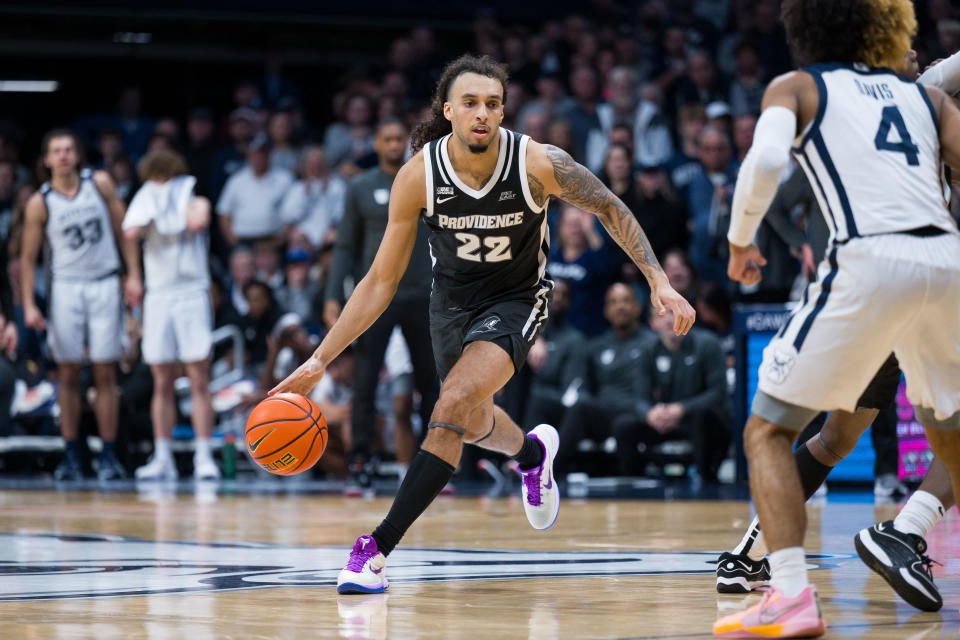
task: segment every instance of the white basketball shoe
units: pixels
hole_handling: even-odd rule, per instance
[[[553,462],[559,447],[559,435],[555,428],[546,424],[540,424],[527,434],[539,442],[544,449],[544,458],[540,466],[529,470],[518,469],[522,477],[522,496],[525,513],[532,527],[537,530],[547,530],[553,526],[558,516],[560,494],[553,472]]]
[[[140,467],[135,470],[135,477],[137,480],[150,481],[176,481],[178,478],[177,470],[172,457],[154,455],[147,464]]]
[[[338,575],[337,591],[341,594],[360,593],[358,594],[381,593],[388,589],[389,584],[385,574],[385,557],[379,550],[373,537],[368,535],[362,535],[356,541],[351,552],[346,566]]]

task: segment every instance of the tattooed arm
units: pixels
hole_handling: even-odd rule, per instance
[[[548,197],[552,195],[580,208],[596,214],[605,228],[631,258],[646,278],[651,288],[651,300],[661,316],[667,308],[674,312],[674,328],[676,332],[685,334],[693,324],[695,314],[690,304],[671,287],[656,257],[644,232],[634,216],[618,197],[587,169],[573,160],[567,153],[554,146],[531,142],[527,146],[527,178],[532,197],[537,204],[543,205]]]

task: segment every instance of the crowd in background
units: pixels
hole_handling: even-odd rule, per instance
[[[333,122],[318,121],[301,100],[300,80],[288,75],[279,56],[268,56],[265,72],[232,86],[232,110],[219,112],[204,105],[186,105],[180,113],[155,113],[135,85],[120,90],[114,114],[62,114],[85,146],[87,165],[107,171],[127,203],[137,191],[138,164],[148,152],[169,148],[182,153],[196,182],[195,191],[213,204],[210,258],[215,327],[234,325],[243,331],[248,370],[261,384],[244,402],[258,400],[276,369],[303,357],[328,328],[324,316],[330,269],[350,180],[379,164],[373,144],[378,122],[395,117],[411,128],[424,117],[443,64],[465,50],[492,56],[509,67],[504,126],[566,150],[603,180],[637,216],[674,287],[697,305],[698,330],[679,342],[657,318],[646,319],[644,280],[593,216],[555,200],[547,211],[552,236],[548,270],[559,282],[550,327],[530,356],[528,371],[504,391],[501,401],[527,429],[544,420],[559,425],[562,442],[617,437],[619,469],[626,474],[644,473],[640,453],[678,433],[697,443],[697,467],[710,478],[724,455],[731,425],[727,371],[732,367],[731,304],[738,302],[784,302],[797,295],[809,274],[802,255],[765,222],[757,242],[770,264],[761,283],[749,289],[726,279],[727,228],[738,165],[749,150],[766,83],[793,67],[775,0],[648,0],[621,11],[616,4],[596,3],[593,14],[548,19],[536,27],[501,23],[488,14],[475,19],[470,40],[456,51],[439,49],[435,32],[423,25],[388,43],[379,73],[356,74],[332,89]],[[38,150],[20,146],[15,130],[0,132],[0,236],[6,239],[15,307],[18,299],[18,234],[26,201],[44,179],[34,168]],[[931,0],[917,5],[920,30],[915,43],[921,66],[960,49],[960,15],[948,0]],[[35,384],[49,367],[40,336],[22,326],[15,364],[18,376]],[[122,425],[136,424],[149,374],[133,356],[126,362]],[[326,414],[349,424],[350,365],[329,369]],[[557,463],[575,471],[578,450],[562,451]],[[808,210],[801,206],[789,212],[793,223],[801,229]],[[343,430],[341,448],[349,451],[349,429]],[[214,359],[226,357],[228,346],[219,345]],[[25,427],[16,423],[3,426],[7,434]],[[38,297],[43,300],[43,278],[38,278]]]

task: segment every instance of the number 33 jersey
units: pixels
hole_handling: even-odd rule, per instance
[[[899,76],[889,69],[870,69],[863,65],[819,64],[802,69],[813,75],[818,87],[819,105],[815,118],[795,142],[794,153],[807,175],[825,216],[834,242],[844,242],[854,237],[900,232],[931,225],[954,233],[958,229],[949,214],[944,194],[950,192],[941,174],[937,114],[923,86]]]
[[[542,297],[551,290],[553,284],[546,272],[549,243],[545,205],[541,208],[533,199],[527,178],[525,156],[529,138],[500,127],[498,160],[492,175],[478,191],[464,184],[453,169],[447,147],[451,134],[427,144],[423,149],[426,180],[426,208],[421,215],[431,230],[430,247],[433,264],[433,296],[440,296],[451,310],[470,310],[501,300]]]
[[[48,213],[45,231],[51,254],[51,269],[53,277],[80,280],[95,280],[117,272],[121,268],[109,212],[106,203],[94,183],[91,169],[85,169],[80,172],[81,184],[79,190],[72,199],[56,191],[47,182],[39,188],[44,197]]]

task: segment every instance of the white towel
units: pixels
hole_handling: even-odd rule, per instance
[[[148,181],[138,190],[129,207],[123,222],[123,228],[144,227],[154,222],[157,232],[163,235],[174,235],[186,230],[186,209],[192,195],[196,177],[186,175],[174,178],[163,183]]]

